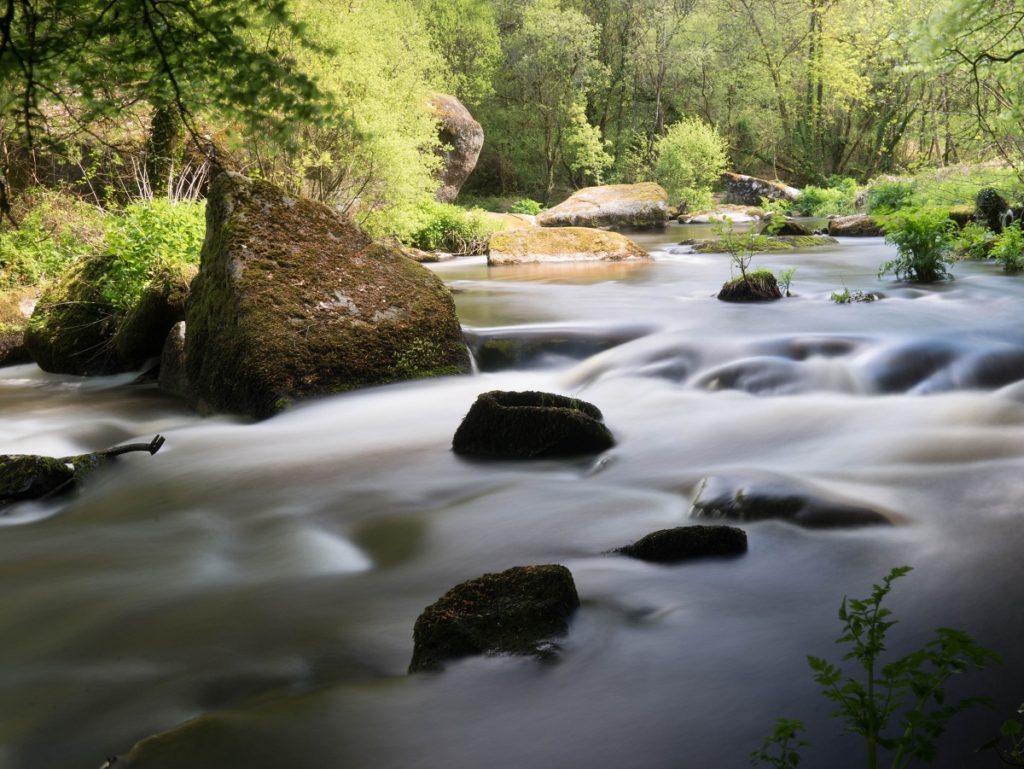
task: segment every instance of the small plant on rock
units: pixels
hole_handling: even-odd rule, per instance
[[[973,667],[980,669],[998,659],[995,653],[979,646],[964,632],[946,628],[937,629],[934,638],[919,649],[884,665],[882,660],[889,631],[896,623],[890,610],[881,606],[894,581],[910,572],[911,567],[893,568],[866,599],[843,599],[838,614],[844,630],[836,642],[849,648],[841,660],[855,663],[860,674],[849,674],[843,668],[820,657],[808,656],[808,663],[824,696],[838,707],[832,714],[844,723],[845,731],[859,735],[864,739],[868,769],[878,769],[882,751],[890,752],[890,769],[906,769],[915,759],[927,762],[936,758],[935,742],[955,715],[984,700],[972,697],[949,703],[945,697],[945,686],[952,677]],[[802,723],[780,719],[773,733],[752,756],[756,764],[766,762],[785,769],[797,766],[795,736]],[[779,750],[786,762],[778,763]],[[776,753],[768,752],[775,745]]]
[[[885,224],[885,241],[897,247],[898,257],[883,263],[879,269],[879,276],[892,271],[898,279],[921,283],[931,283],[950,277],[946,263],[952,251],[955,224],[944,211],[936,209],[922,209],[894,215]]]

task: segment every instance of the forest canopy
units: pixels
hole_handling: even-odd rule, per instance
[[[38,156],[61,157],[57,178],[100,181],[112,162],[146,174],[144,187],[162,193],[187,164],[155,162],[199,137],[228,154],[239,167],[393,227],[435,186],[438,141],[428,98],[437,91],[461,98],[485,129],[485,149],[470,184],[476,194],[521,195],[549,202],[579,185],[654,179],[667,138],[701,125],[714,133],[707,146],[724,146],[732,170],[822,186],[832,177],[868,178],[919,167],[997,159],[1024,168],[1024,13],[1013,0],[882,0],[868,4],[849,0],[350,0],[341,4],[324,0],[108,0],[8,0],[0,20],[0,131],[3,135],[3,192],[39,178]]]

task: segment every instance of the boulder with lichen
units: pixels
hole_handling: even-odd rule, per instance
[[[484,134],[482,126],[473,117],[465,106],[455,96],[438,94],[431,98],[431,108],[437,122],[442,155],[442,163],[439,175],[441,185],[436,194],[437,201],[449,203],[456,199],[463,184],[475,167],[484,142]]]
[[[451,294],[438,277],[403,254],[399,246],[372,241],[353,221],[314,201],[291,197],[272,184],[224,172],[213,181],[207,205],[207,229],[199,273],[192,285],[186,324],[186,373],[190,392],[201,411],[223,411],[266,419],[296,401],[389,382],[468,371],[469,361]]]
[[[490,239],[488,249],[488,264],[495,265],[534,263],[586,262],[609,261],[636,261],[649,259],[647,252],[631,240],[618,233],[585,227],[532,227],[495,232]]]
[[[543,227],[608,227],[628,229],[642,229],[659,228],[666,225],[668,218],[668,194],[659,184],[649,183],[609,185],[584,188],[576,191],[565,201],[537,215],[537,223]]]

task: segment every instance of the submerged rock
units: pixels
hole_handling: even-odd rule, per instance
[[[485,654],[508,654],[549,658],[557,648],[549,639],[567,634],[569,619],[580,603],[571,573],[562,565],[538,565],[512,568],[500,573],[487,574],[456,586],[423,611],[415,623],[413,656],[409,666],[409,673],[442,669],[444,661],[470,656]]]
[[[530,263],[579,262],[604,261],[645,260],[650,258],[646,251],[621,234],[585,227],[569,227],[545,228],[535,227],[495,232],[489,240],[488,264],[499,265]]]
[[[603,452],[614,445],[614,437],[601,421],[602,415],[598,408],[584,401],[555,394],[529,391],[523,392],[493,391],[479,395],[455,433],[452,446],[456,454],[493,458],[538,458],[575,456]]]
[[[796,200],[800,194],[799,190],[776,181],[770,181],[751,176],[728,172],[721,174],[720,181],[725,191],[725,202],[732,204],[756,206],[760,205],[762,197],[772,200]]]
[[[664,227],[668,218],[668,196],[666,191],[657,183],[642,183],[590,187],[577,190],[565,201],[537,215],[537,223],[544,227],[612,227],[630,229],[644,229]]]
[[[659,563],[671,563],[705,557],[735,555],[745,553],[748,548],[746,532],[738,528],[721,525],[694,525],[656,531],[627,546],[611,551],[640,560]]]
[[[873,217],[863,214],[829,218],[828,223],[828,232],[830,236],[859,237],[880,237],[884,235],[884,229],[882,223]]]
[[[133,451],[147,451],[154,455],[162,446],[165,440],[158,434],[150,444],[132,444],[92,453],[59,458],[35,455],[0,455],[0,509],[12,503],[25,500],[38,499],[70,490],[89,473],[116,456]]]
[[[707,477],[702,481],[689,513],[695,518],[751,521],[778,519],[809,528],[855,527],[876,524],[891,524],[890,518],[879,511],[830,494],[798,479],[770,473],[753,473],[740,476],[724,475]]]
[[[436,194],[437,201],[448,203],[453,202],[457,197],[461,187],[475,167],[484,142],[484,134],[482,126],[473,117],[465,106],[455,96],[438,94],[430,99],[433,114],[438,123],[439,137],[442,148],[442,167],[439,177],[441,185]]]
[[[585,330],[552,328],[503,330],[486,329],[466,332],[467,343],[472,351],[479,370],[488,372],[519,368],[538,367],[553,360],[562,361],[566,358],[581,360],[601,352],[649,334],[653,330],[648,326],[631,326],[607,330]]]
[[[319,396],[382,383],[468,371],[469,361],[451,295],[438,277],[404,255],[398,247],[374,242],[354,223],[313,200],[291,198],[274,185],[223,172],[212,183],[207,206],[207,232],[199,274],[193,283],[186,323],[186,366],[189,388],[201,410],[234,412],[262,419],[274,415],[296,399]]]
[[[766,270],[755,270],[726,282],[722,287],[717,297],[720,301],[735,302],[747,302],[770,301],[781,299],[782,295],[776,277],[770,272]]]

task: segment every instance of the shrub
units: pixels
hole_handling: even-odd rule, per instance
[[[941,209],[923,209],[891,215],[884,227],[886,242],[897,246],[898,258],[884,262],[879,269],[879,276],[892,271],[898,279],[921,283],[930,283],[949,277],[946,262],[952,250],[954,224]]]
[[[163,197],[130,205],[109,220],[106,241],[106,251],[114,257],[104,274],[100,286],[104,298],[117,310],[126,311],[136,304],[153,276],[162,269],[188,264],[198,264],[205,231],[205,202],[172,201]]]
[[[818,216],[839,215],[853,213],[856,207],[857,185],[855,180],[847,178],[837,178],[830,181],[830,186],[824,188],[813,186],[805,187],[793,205],[793,211],[799,215],[808,216]]]
[[[544,207],[541,203],[529,198],[522,198],[513,202],[508,211],[515,214],[536,215],[543,211]]]
[[[1015,273],[1024,270],[1024,232],[1020,229],[1020,224],[1015,222],[1006,228],[992,240],[991,248],[989,255],[1001,263],[1006,272]]]
[[[709,207],[711,203],[711,186],[718,180],[727,163],[727,143],[715,128],[696,118],[685,118],[669,127],[666,135],[657,140],[655,147],[656,159],[654,169],[655,178],[667,191],[672,201],[685,203],[690,210]]]
[[[861,290],[856,290],[852,292],[845,286],[842,291],[833,291],[830,296],[831,301],[838,304],[865,303],[873,302],[880,298],[878,295],[872,292],[865,292]]]
[[[936,757],[935,741],[956,714],[985,701],[977,697],[948,702],[945,698],[945,687],[950,678],[972,667],[980,669],[999,659],[995,653],[979,646],[964,632],[946,628],[936,629],[934,638],[919,649],[886,664],[881,663],[888,632],[897,623],[882,602],[891,589],[892,582],[910,572],[910,567],[900,567],[890,571],[880,584],[874,585],[871,596],[864,599],[843,599],[838,615],[844,627],[837,643],[846,644],[848,651],[842,657],[843,662],[854,662],[861,674],[849,674],[839,666],[819,657],[808,656],[807,661],[824,696],[838,707],[833,715],[843,721],[847,732],[863,736],[866,745],[868,769],[878,769],[880,750],[892,751],[891,769],[904,769],[915,759],[928,762]],[[808,744],[795,739],[804,724],[798,720],[778,719],[775,730],[752,755],[755,763],[764,762],[786,769],[799,764],[799,747]],[[890,725],[895,719],[898,723],[891,732]]]
[[[976,222],[970,222],[961,229],[954,242],[954,252],[959,259],[980,260],[988,258],[992,247],[995,234],[983,225]]]
[[[421,202],[414,212],[415,222],[409,233],[401,238],[403,242],[416,248],[431,251],[444,251],[460,255],[481,254],[486,252],[490,235],[502,227],[486,220],[479,211],[468,211],[456,205],[441,203],[429,199]]]
[[[874,214],[883,214],[892,213],[910,206],[914,191],[913,183],[898,181],[884,181],[873,185],[868,189],[866,203],[868,212]]]
[[[27,194],[19,203],[20,226],[0,232],[0,290],[34,285],[57,278],[74,260],[101,251],[104,239],[104,215],[102,211],[74,197],[50,191],[39,190]]]

